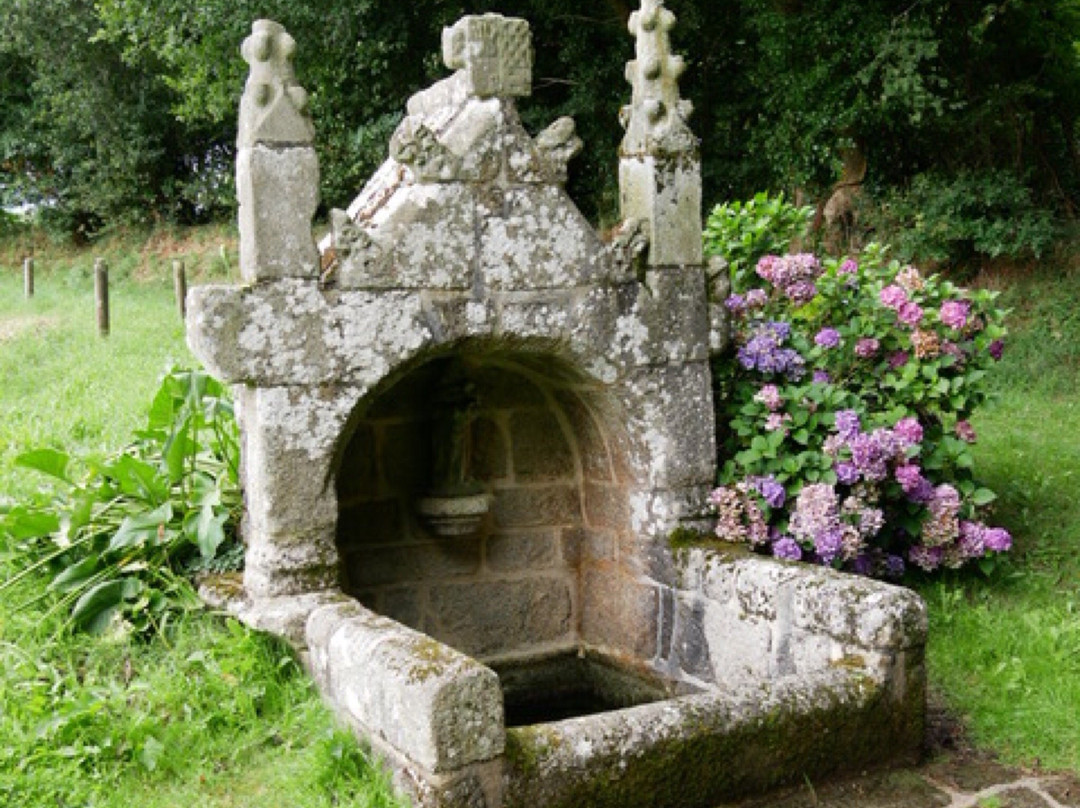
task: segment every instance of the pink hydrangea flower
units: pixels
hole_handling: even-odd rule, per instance
[[[774,384],[766,384],[755,394],[754,400],[765,405],[768,410],[774,412],[780,408],[783,402],[778,387]]]
[[[877,353],[880,347],[880,342],[875,338],[860,338],[857,342],[854,350],[856,355],[861,358],[871,358]]]
[[[974,443],[977,438],[974,427],[967,420],[962,420],[957,422],[954,428],[956,435],[962,440],[969,443]]]
[[[880,296],[881,303],[888,308],[898,311],[902,305],[908,302],[908,296],[904,289],[896,285],[891,285],[886,287],[881,291]]]
[[[916,303],[910,300],[903,303],[899,308],[897,312],[898,319],[903,323],[910,326],[915,326],[920,322],[923,316],[923,309]]]
[[[961,300],[949,300],[942,303],[939,312],[939,317],[942,323],[951,328],[958,331],[963,329],[967,324],[970,311],[970,302]]]

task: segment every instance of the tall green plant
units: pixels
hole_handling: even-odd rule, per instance
[[[24,556],[24,569],[2,585],[3,589],[36,572],[46,571],[52,578],[45,594],[56,597],[54,608],[70,610],[70,627],[99,633],[119,618],[140,634],[158,631],[173,613],[198,603],[185,576],[197,570],[234,565],[239,557],[235,528],[240,507],[238,480],[238,438],[232,407],[224,386],[201,371],[173,371],[166,375],[152,403],[146,426],[129,447],[111,457],[76,459],[57,449],[41,449],[19,455],[16,464],[48,476],[53,484],[50,492],[27,504],[11,507],[0,519],[0,534]]]
[[[736,288],[747,284],[759,259],[769,254],[784,254],[798,238],[805,236],[813,213],[813,207],[797,206],[787,201],[782,191],[773,197],[767,192],[758,192],[752,199],[720,204],[714,207],[707,219],[704,232],[704,246],[707,254],[720,256],[726,260]]]

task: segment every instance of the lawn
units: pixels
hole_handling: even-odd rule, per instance
[[[394,804],[381,773],[374,771],[352,736],[340,730],[286,647],[221,616],[199,611],[188,612],[165,637],[147,643],[122,636],[69,636],[61,632],[64,615],[49,607],[56,600],[43,579],[30,578],[0,594],[0,804],[26,808],[68,806],[172,808],[184,804],[222,808],[240,807],[388,806]],[[96,335],[91,256],[66,250],[59,260],[38,262],[35,298],[25,301],[18,261],[7,263],[0,277],[0,501],[15,502],[32,495],[43,479],[11,464],[18,453],[47,445],[81,455],[109,452],[125,445],[142,423],[161,374],[173,364],[192,365],[172,292],[170,261],[147,262],[135,252],[112,255],[112,334],[104,340]],[[222,260],[217,245],[195,245],[186,259],[197,271]],[[21,565],[17,550],[0,536],[0,580],[9,578]]]
[[[0,595],[0,804],[26,806],[345,806],[390,805],[386,784],[348,734],[339,731],[286,647],[218,615],[192,610],[165,637],[146,643],[115,635],[98,638],[65,635],[43,580],[30,578]],[[993,520],[1011,529],[1017,544],[1012,559],[988,577],[973,571],[917,584],[931,607],[929,666],[932,683],[969,726],[972,739],[1009,761],[1080,770],[1080,500],[1075,493],[1080,477],[1080,272],[1062,268],[1035,274],[985,277],[978,282],[1002,288],[1013,332],[993,383],[997,396],[978,417],[977,475],[1000,494]],[[19,452],[48,445],[74,453],[100,453],[122,447],[141,423],[160,376],[169,365],[191,363],[172,295],[169,258],[184,257],[196,278],[228,275],[235,263],[227,230],[198,240],[160,239],[144,249],[119,239],[108,254],[114,267],[112,335],[103,340],[95,334],[90,255],[69,250],[40,263],[36,297],[24,301],[15,247],[0,251],[0,500],[16,501],[33,495],[41,480],[11,463]],[[0,545],[0,578],[9,577],[22,561],[12,541]]]

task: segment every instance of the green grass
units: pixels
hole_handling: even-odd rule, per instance
[[[1080,277],[1075,270],[1066,268],[1040,275],[1012,277],[1001,300],[1012,312],[1007,352],[993,380],[998,396],[974,421],[980,437],[975,450],[977,475],[999,495],[992,521],[1010,529],[1016,542],[1010,561],[988,581],[977,575],[954,575],[920,588],[930,607],[931,627],[928,657],[931,680],[944,692],[950,705],[967,719],[973,739],[1007,761],[1080,771],[1080,496]],[[990,283],[1004,286],[1000,277]]]
[[[30,578],[0,594],[0,805],[174,808],[183,804],[218,808],[249,807],[392,806],[385,777],[371,765],[353,737],[339,729],[291,653],[277,641],[218,615],[196,611],[185,614],[164,637],[148,642],[121,635],[98,638],[67,635],[43,579]],[[42,482],[30,472],[13,467],[14,456],[28,449],[51,445],[78,454],[107,452],[124,446],[142,422],[161,373],[173,363],[191,365],[165,265],[144,273],[129,266],[112,288],[112,334],[104,340],[96,335],[89,255],[64,252],[59,259],[39,260],[36,297],[25,301],[18,263],[0,269],[0,502],[29,497]],[[0,543],[0,580],[8,579],[21,564],[17,548]]]

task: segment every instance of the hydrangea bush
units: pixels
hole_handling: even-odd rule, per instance
[[[1004,330],[993,292],[968,290],[887,258],[883,249],[872,245],[857,258],[819,260],[814,254],[766,255],[757,262],[755,274],[735,276],[732,295],[725,303],[733,320],[734,354],[716,368],[721,427],[721,484],[709,497],[717,518],[717,535],[785,559],[799,559],[882,577],[900,577],[908,564],[928,571],[978,560],[986,567],[1012,544],[1005,529],[986,525],[981,512],[995,497],[973,479],[970,446],[977,438],[968,418],[985,397],[983,381],[989,367],[1002,356]]]

